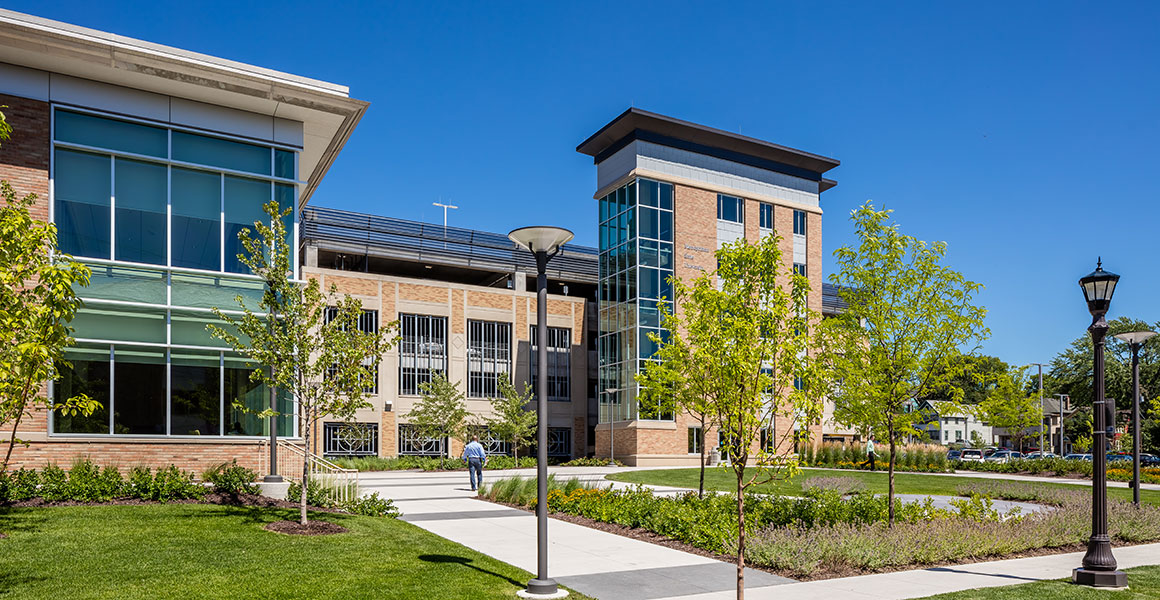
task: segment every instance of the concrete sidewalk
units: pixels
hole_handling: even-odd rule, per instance
[[[622,600],[721,600],[734,597],[735,567],[729,563],[549,518],[549,572],[559,583],[595,598]],[[364,493],[376,492],[393,499],[403,513],[403,519],[429,531],[532,573],[536,570],[536,522],[533,514],[476,499],[469,489],[466,472],[432,473],[407,471],[360,473],[360,487]],[[1071,570],[1080,563],[1083,553],[1018,559],[801,583],[753,569],[746,569],[747,597],[754,599],[784,599],[839,598],[898,600],[968,589],[1070,577]],[[552,467],[550,471],[559,479],[577,478],[592,483],[628,486],[603,479],[607,473],[637,470],[633,468]],[[1160,544],[1119,548],[1114,552],[1122,568],[1160,563]],[[489,481],[515,476],[534,477],[533,469],[484,472]],[[671,494],[687,490],[655,486],[654,493]]]
[[[734,589],[736,569],[729,563],[549,518],[549,574],[561,584],[595,598],[622,600],[653,600],[665,597],[726,592]],[[365,493],[376,492],[393,499],[403,514],[403,519],[431,532],[533,573],[536,569],[536,520],[531,513],[475,499],[468,486],[467,473],[380,472],[360,474],[360,487]],[[748,568],[745,577],[755,586],[770,587],[793,581]],[[553,469],[559,478],[580,475],[603,478],[589,468]],[[487,478],[532,474],[531,470],[490,472],[484,473]]]

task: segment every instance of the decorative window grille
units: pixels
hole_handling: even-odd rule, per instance
[[[547,454],[554,457],[571,456],[571,434],[572,432],[570,428],[562,428],[548,427],[548,439]]]
[[[401,423],[398,427],[399,455],[433,456],[437,457],[445,455],[445,440],[441,439],[422,436],[414,426]]]
[[[435,375],[446,372],[447,318],[427,315],[403,314],[400,318],[401,339],[399,344],[400,356],[400,385],[399,394],[404,395],[419,395],[421,384],[430,382]]]
[[[548,327],[547,366],[548,375],[547,384],[547,400],[552,401],[567,402],[571,401],[570,392],[570,358],[571,342],[570,338],[571,330],[566,328]],[[530,382],[534,393],[538,392],[538,327],[531,324],[530,329],[531,352],[530,369]]]
[[[373,423],[325,422],[324,427],[324,456],[376,456],[378,452],[378,425]]]
[[[378,382],[379,362],[378,357],[372,357],[364,360],[362,364],[368,370],[366,386],[364,384],[364,392],[370,394],[378,394]],[[378,310],[363,310],[362,314],[358,317],[356,326],[359,331],[370,334],[378,333],[379,319]],[[327,324],[337,317],[340,310],[336,307],[328,307],[324,314],[324,320]],[[337,370],[332,366],[328,371],[328,375],[332,375]]]
[[[511,324],[487,321],[468,321],[468,397],[477,398],[492,398],[498,396],[498,383],[502,380],[510,380],[511,360]]]

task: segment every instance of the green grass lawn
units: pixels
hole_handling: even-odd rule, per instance
[[[1148,566],[1127,570],[1129,582],[1129,589],[1125,591],[1109,591],[1077,586],[1065,580],[1032,583],[1001,587],[976,589],[927,597],[920,600],[1023,600],[1027,599],[1050,600],[1139,600],[1160,598],[1160,566]]]
[[[393,519],[326,514],[320,518],[344,525],[350,532],[331,536],[289,536],[263,530],[268,522],[294,518],[296,511],[190,504],[136,506],[94,506],[0,509],[0,531],[9,537],[0,540],[0,599],[168,599],[415,598],[513,598],[532,575],[406,523]],[[586,598],[573,592],[569,598]]]
[[[887,473],[881,472],[825,470],[808,469],[791,480],[775,482],[749,489],[759,492],[786,495],[801,495],[803,482],[813,477],[846,477],[862,481],[867,490],[879,493],[887,493]],[[989,480],[960,476],[911,473],[895,473],[895,493],[931,495],[955,495],[958,486],[975,482],[982,483]],[[665,469],[627,472],[608,475],[608,479],[625,482],[689,488],[696,489],[698,485],[698,468],[684,469]],[[736,480],[731,470],[714,467],[706,470],[705,479],[706,490],[734,491]],[[1090,490],[1090,487],[1045,481],[1029,482],[1029,484],[1075,490]],[[1108,498],[1130,501],[1132,489],[1124,488],[1108,488]],[[1141,490],[1141,501],[1160,505],[1160,491]]]

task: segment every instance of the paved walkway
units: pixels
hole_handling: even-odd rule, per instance
[[[560,583],[595,598],[623,600],[658,600],[664,598],[687,600],[722,600],[734,597],[735,567],[729,563],[549,518],[549,572]],[[410,472],[361,473],[360,484],[365,493],[376,491],[394,500],[404,515],[403,519],[431,532],[533,573],[536,569],[536,522],[531,513],[475,499],[469,488],[466,472],[430,473]],[[747,568],[747,595],[751,598],[845,598],[893,600],[973,588],[1069,577],[1083,554],[1074,554],[1002,561],[811,582],[799,582]],[[602,479],[610,471],[622,472],[633,468],[552,467],[551,472],[561,479],[575,478],[622,487],[627,485]],[[1160,544],[1118,549],[1115,555],[1123,567],[1160,563]],[[532,469],[485,472],[488,479],[535,475]],[[654,493],[669,494],[686,490],[655,485]]]
[[[561,584],[598,599],[639,600],[727,592],[735,586],[735,567],[717,560],[549,518],[549,573]],[[385,472],[360,474],[360,487],[367,493],[375,491],[393,499],[403,514],[403,519],[436,534],[533,573],[536,569],[536,520],[530,513],[475,499],[469,488],[466,473]],[[755,586],[773,586],[793,581],[748,568],[746,578]],[[552,468],[558,477],[587,474],[595,477],[591,468]],[[486,477],[532,474],[531,470],[501,472],[488,471]]]

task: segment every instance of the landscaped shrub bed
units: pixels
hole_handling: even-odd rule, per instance
[[[1018,459],[1003,463],[991,462],[953,461],[954,469],[997,473],[1081,477],[1090,478],[1093,473],[1094,462],[1083,460],[1066,460],[1062,458],[1046,458],[1042,459]],[[1130,481],[1132,477],[1132,467],[1130,462],[1116,461],[1108,464],[1106,472],[1109,480],[1118,481]],[[1150,467],[1141,469],[1141,478],[1144,483],[1160,483],[1160,468]]]
[[[815,578],[1042,552],[1054,549],[1079,550],[1090,534],[1091,496],[1082,490],[1057,489],[1010,481],[973,483],[956,489],[965,498],[952,501],[953,509],[936,509],[930,500],[914,503],[896,502],[897,522],[893,527],[886,526],[887,500],[832,477],[808,485],[802,498],[747,495],[745,520],[748,539],[746,554],[749,564],[795,578]],[[675,497],[658,496],[643,488],[614,491],[609,488],[586,487],[575,480],[561,482],[550,480],[548,500],[549,511],[645,530],[713,552],[728,554],[736,549],[735,499],[729,494],[707,494],[700,499],[693,492]],[[1160,507],[1147,505],[1137,508],[1127,502],[1109,501],[1109,532],[1115,542],[1134,543],[1160,540]],[[513,478],[483,487],[480,495],[494,501],[535,508],[535,479]],[[1050,504],[1054,509],[1022,515],[1018,510],[1003,514],[993,508],[991,498]]]
[[[803,466],[864,470],[869,470],[869,465],[864,465],[867,459],[864,444],[845,444],[833,442],[825,442],[818,445],[803,443],[798,449],[798,456]],[[896,459],[895,470],[899,472],[947,472],[951,466],[946,459],[946,448],[937,445],[911,444],[896,447]],[[876,447],[876,469],[887,470],[889,446],[879,443]]]
[[[736,542],[737,532],[735,501],[730,494],[707,493],[703,498],[691,492],[674,497],[656,495],[641,486],[626,490],[586,487],[573,478],[563,483],[550,477],[548,497],[549,512],[570,514],[602,522],[643,529],[714,552],[729,552]],[[843,491],[813,487],[804,490],[804,497],[787,497],[752,494],[746,496],[746,531],[755,531],[767,527],[798,527],[809,528],[840,524],[870,524],[887,520],[888,506],[886,497],[864,492],[845,495]],[[897,518],[904,522],[919,522],[930,519],[969,518],[997,520],[1007,517],[992,509],[989,499],[981,496],[958,500],[954,510],[936,509],[930,500],[908,503],[895,500]],[[536,483],[535,479],[509,478],[484,487],[480,492],[483,497],[495,501],[534,509],[536,505]]]

